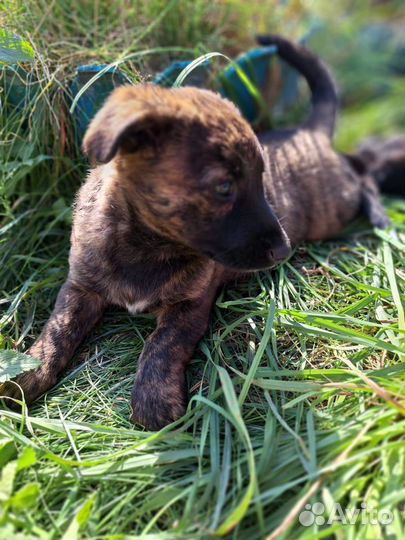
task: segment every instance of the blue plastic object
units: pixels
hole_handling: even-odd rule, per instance
[[[153,80],[153,83],[165,87],[171,87],[174,83],[180,74],[191,62],[189,59],[184,61],[177,61],[173,63],[167,68],[162,72],[157,75]],[[197,83],[196,86],[200,86]]]
[[[22,109],[33,103],[36,97],[41,89],[37,81],[33,72],[24,70],[20,65],[11,65],[9,66],[1,66],[0,69],[2,95],[2,99],[17,109]]]
[[[219,73],[218,80],[218,84],[220,93],[237,104],[245,118],[252,123],[256,121],[260,113],[260,105],[257,98],[249,89],[244,80],[240,76],[239,71],[240,69],[253,85],[262,91],[268,80],[271,61],[276,52],[276,47],[272,46],[254,49],[238,57],[235,62]],[[160,85],[168,87],[172,86],[178,76],[192,61],[177,61],[172,64],[156,77],[153,82]],[[188,86],[206,87],[210,72],[210,64],[207,62],[190,73],[185,82]]]
[[[77,68],[76,74],[70,86],[70,91],[73,99],[82,88],[98,73],[105,70],[99,78],[95,79],[80,97],[73,112],[74,123],[78,138],[82,140],[89,123],[111,92],[117,87],[129,81],[125,75],[120,71],[113,68],[106,69],[107,65],[82,65]]]
[[[79,99],[73,112],[74,121],[78,137],[82,139],[90,121],[114,88],[128,81],[119,70],[109,69],[98,78],[93,81]],[[219,73],[218,84],[221,94],[235,102],[249,122],[254,123],[258,116],[260,107],[257,99],[248,88],[240,76],[234,64],[232,64]],[[235,59],[235,64],[241,69],[255,87],[263,89],[268,78],[271,60],[276,52],[276,47],[262,47],[248,52]],[[79,67],[70,87],[72,98],[98,73],[104,70],[106,66],[83,65]],[[180,73],[190,64],[191,60],[175,61],[152,81],[156,84],[167,87],[172,86]],[[210,76],[211,68],[210,63],[206,62],[190,73],[186,80],[186,84],[190,86],[206,87]]]
[[[268,113],[267,95],[273,75],[272,69],[276,48],[275,46],[257,48],[243,54],[237,58],[214,78],[213,65],[206,61],[188,74],[184,84],[205,88],[213,85],[223,95],[235,103],[249,122],[255,124],[260,120],[264,110]],[[75,103],[72,113],[74,127],[79,144],[80,143],[91,120],[114,88],[130,81],[121,70],[103,65],[83,65],[78,67],[69,88],[72,104],[79,92],[83,92]],[[37,85],[32,84],[32,74],[16,66],[10,66],[3,74],[7,83],[6,99],[13,107],[21,108],[27,100],[35,96],[38,90]],[[294,102],[298,94],[298,74],[281,62],[281,88],[272,104],[279,113],[283,114],[285,107]],[[156,76],[152,83],[167,87],[171,87],[181,73],[193,60],[174,61],[161,73]],[[246,85],[246,78],[250,81]]]
[[[238,72],[240,69],[253,86],[263,93],[263,91],[269,78],[271,60],[278,50],[273,45],[252,50],[240,56],[236,59],[234,64],[229,65],[219,76],[221,94],[236,103],[245,117],[249,122],[254,123],[258,119],[260,112],[260,103],[255,95],[250,91],[248,86]]]

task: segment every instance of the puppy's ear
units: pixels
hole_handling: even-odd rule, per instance
[[[115,90],[91,122],[83,140],[83,149],[92,162],[107,163],[121,150],[125,152],[133,152],[146,145],[154,144],[164,135],[168,132],[175,121],[180,119],[178,103],[178,98],[172,96],[174,91],[151,85],[140,85],[136,86],[123,86]]]

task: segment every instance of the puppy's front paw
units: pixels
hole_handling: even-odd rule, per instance
[[[24,401],[29,404],[57,383],[56,378],[50,375],[48,371],[42,366],[35,370],[28,371],[17,376],[14,380],[5,382],[0,385],[0,398],[11,398],[4,401],[12,408],[16,408],[16,404],[14,400],[22,401],[24,397]]]
[[[141,380],[136,380],[132,393],[132,408],[133,412],[131,418],[133,423],[140,424],[150,431],[157,431],[178,419],[185,414],[187,406],[187,393],[185,385],[185,380],[181,381],[159,381],[159,383],[144,378]]]

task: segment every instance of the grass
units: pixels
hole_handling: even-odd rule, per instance
[[[129,422],[129,398],[139,353],[155,322],[147,316],[133,318],[121,310],[111,311],[79,351],[74,368],[44,399],[22,415],[2,409],[0,420],[0,538],[189,540],[223,537],[236,540],[291,539],[395,539],[404,538],[404,391],[405,329],[404,312],[405,202],[386,199],[386,207],[398,234],[373,231],[360,220],[336,240],[298,247],[292,259],[273,272],[262,272],[223,291],[217,301],[209,331],[196,350],[188,374],[191,399],[187,416],[157,434],[136,430]],[[252,45],[252,31],[274,29],[298,37],[310,28],[313,20],[325,22],[327,32],[315,38],[342,84],[344,109],[336,142],[340,148],[351,149],[365,135],[398,130],[401,124],[402,99],[398,74],[382,70],[386,57],[352,39],[364,22],[386,20],[395,27],[401,3],[359,8],[344,17],[350,4],[275,2],[136,2],[62,2],[5,2],[6,26],[31,39],[37,60],[27,68],[37,79],[19,111],[5,105],[0,119],[1,143],[0,221],[1,348],[25,350],[43,327],[67,270],[71,200],[87,168],[72,134],[66,89],[78,63],[118,61],[134,81],[146,78],[170,58],[219,51],[231,57]],[[344,510],[389,510],[393,522],[386,524],[339,521],[301,526],[299,515],[306,505],[322,501],[329,514],[338,502]],[[149,52],[156,47],[167,48],[158,55]],[[348,47],[333,47],[336,38]],[[190,51],[173,53],[172,46]]]

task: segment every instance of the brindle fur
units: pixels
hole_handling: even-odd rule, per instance
[[[366,173],[373,177],[382,191],[389,194],[398,196],[405,197],[405,138],[402,134],[385,138],[374,137],[362,142],[356,154],[350,157],[355,159],[362,170],[363,174]]]
[[[205,332],[218,288],[241,273],[274,265],[289,254],[289,240],[294,245],[303,240],[321,240],[335,235],[360,212],[366,197],[374,212],[369,214],[377,225],[385,225],[385,219],[376,188],[367,175],[358,174],[348,160],[333,151],[330,141],[330,115],[334,116],[335,103],[329,103],[322,94],[319,104],[313,99],[314,109],[328,120],[325,124],[311,117],[309,122],[297,130],[265,134],[259,140],[234,106],[214,93],[193,88],[164,89],[148,85],[117,88],[92,122],[84,140],[84,149],[96,166],[79,192],[75,204],[68,277],[60,292],[53,312],[42,333],[28,353],[42,360],[42,367],[16,379],[29,403],[48,390],[68,366],[76,349],[110,304],[126,307],[133,313],[146,310],[157,316],[157,327],[149,338],[141,355],[132,396],[133,420],[151,429],[159,429],[184,414],[187,403],[185,371],[196,344]],[[333,85],[325,69],[313,55],[284,41],[278,42],[293,48],[294,55],[305,55],[306,62],[314,62],[331,89]],[[235,185],[231,199],[220,200],[213,186],[227,180]],[[6,390],[10,396],[19,397],[19,388],[10,382]],[[308,78],[314,95],[320,90]]]

